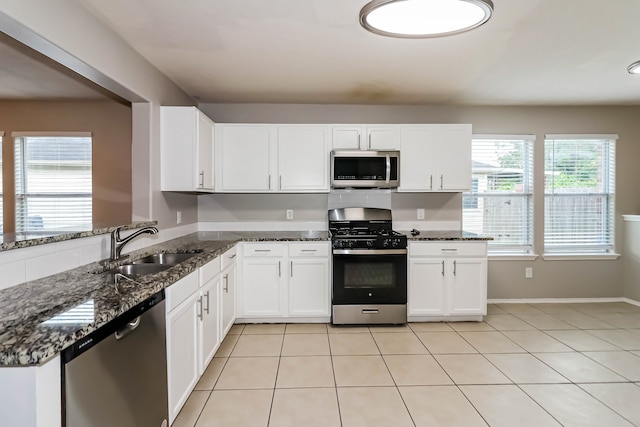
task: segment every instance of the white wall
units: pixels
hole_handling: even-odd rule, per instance
[[[543,149],[544,135],[548,133],[594,133],[618,134],[620,138],[617,147],[616,229],[616,251],[623,252],[624,236],[621,214],[640,213],[640,194],[637,190],[640,174],[637,162],[640,156],[640,107],[516,107],[441,106],[329,105],[225,104],[200,104],[200,108],[216,122],[281,123],[472,123],[474,133],[496,134],[532,134],[536,136],[534,164],[539,165],[544,162]],[[535,261],[489,261],[489,298],[588,298],[625,296],[622,259],[611,261],[545,261],[540,258]],[[451,196],[416,194],[412,196],[395,195],[393,206],[395,219],[410,220],[417,207],[427,207],[427,217],[433,216],[441,220],[460,219],[461,201],[459,195]],[[222,211],[226,217],[246,218],[248,214],[241,203],[231,195],[200,196],[199,218],[214,218]],[[543,180],[540,173],[535,180],[534,211],[535,252],[543,253]],[[287,200],[265,197],[257,199],[250,209],[255,212],[270,212],[280,216]],[[308,218],[326,218],[324,212],[304,211]],[[524,267],[534,267],[534,279],[524,279]]]

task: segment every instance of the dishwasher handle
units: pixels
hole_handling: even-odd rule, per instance
[[[116,340],[120,340],[124,338],[130,334],[138,328],[141,322],[140,315],[134,319],[121,328],[117,330],[114,334]]]

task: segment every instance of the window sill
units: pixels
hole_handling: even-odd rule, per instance
[[[542,258],[545,260],[554,261],[562,261],[585,260],[614,260],[618,259],[622,255],[614,253],[608,254],[543,254]]]
[[[489,253],[487,258],[491,261],[535,261],[541,255],[535,254],[493,254]]]

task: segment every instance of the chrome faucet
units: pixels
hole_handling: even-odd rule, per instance
[[[117,227],[111,234],[111,250],[110,261],[115,261],[119,260],[128,256],[129,255],[122,256],[121,253],[125,245],[131,241],[138,236],[145,233],[152,234],[158,233],[158,229],[155,227],[145,227],[140,229],[128,236],[124,238],[120,238],[120,232],[123,227]]]

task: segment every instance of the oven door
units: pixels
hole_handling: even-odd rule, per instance
[[[374,304],[407,304],[407,249],[377,250],[342,250],[334,249],[333,254],[333,278],[332,301],[333,305]]]

